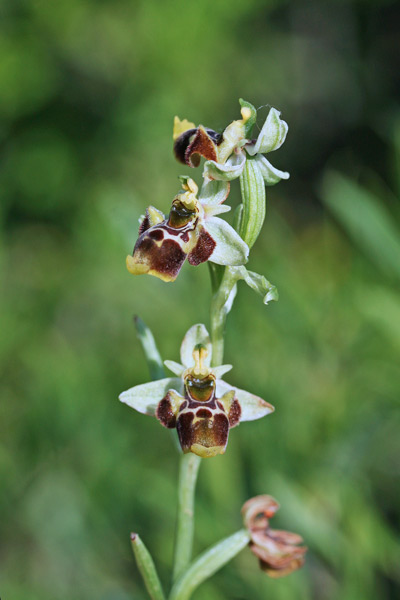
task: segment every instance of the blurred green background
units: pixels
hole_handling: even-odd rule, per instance
[[[164,358],[176,360],[183,333],[195,322],[207,323],[210,294],[207,267],[185,267],[174,286],[150,277],[132,277],[124,263],[136,239],[138,217],[150,203],[167,212],[178,186],[177,174],[190,174],[200,181],[200,173],[175,163],[172,153],[172,121],[175,114],[219,130],[239,116],[239,96],[260,107],[259,126],[273,105],[291,126],[285,146],[271,157],[274,166],[291,172],[291,179],[268,190],[268,218],[248,264],[278,286],[281,300],[266,307],[243,283],[227,325],[226,361],[235,365],[227,381],[261,395],[276,406],[275,415],[232,431],[226,455],[204,462],[199,478],[196,552],[241,527],[240,506],[250,496],[269,492],[282,503],[273,525],[302,533],[310,550],[305,568],[278,582],[263,576],[249,550],[242,553],[195,594],[195,600],[307,600],[365,600],[395,598],[400,576],[399,528],[400,262],[400,116],[399,5],[389,1],[272,1],[2,0],[0,7],[0,217],[1,223],[0,590],[2,600],[141,600],[146,598],[130,549],[129,532],[138,530],[155,556],[163,582],[169,581],[176,502],[177,458],[169,434],[154,420],[138,414],[116,400],[121,391],[148,379],[148,371],[131,320],[138,313],[153,330]],[[235,206],[239,198],[237,181],[228,202]]]

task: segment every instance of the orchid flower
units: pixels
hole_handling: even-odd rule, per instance
[[[191,265],[198,265],[208,260],[221,265],[242,265],[247,262],[249,249],[247,245],[230,225],[216,215],[229,211],[230,207],[223,204],[229,193],[229,182],[207,180],[198,196],[198,188],[194,181],[187,177],[182,177],[183,191],[175,197],[168,217],[151,205],[140,222],[139,237],[135,245],[132,256],[128,256],[126,260],[128,271],[135,275],[148,273],[168,282],[175,280],[186,258]]]
[[[306,546],[301,546],[303,539],[297,534],[285,531],[274,530],[269,527],[269,521],[279,508],[279,503],[272,497],[268,495],[261,495],[250,499],[242,506],[242,512],[244,523],[250,534],[251,538],[250,547],[253,553],[259,558],[261,567],[270,577],[277,578],[285,576],[298,569],[304,564],[304,556],[307,550]]]
[[[165,361],[165,365],[178,377],[165,378],[136,386],[120,394],[120,400],[139,412],[156,417],[164,427],[177,429],[180,444],[184,453],[192,452],[203,458],[224,453],[228,442],[229,429],[236,426],[242,421],[251,421],[262,417],[274,411],[274,407],[257,396],[228,384],[220,378],[231,369],[232,365],[211,366],[212,351],[210,337],[204,325],[198,324],[190,328],[183,339],[180,352],[181,364],[173,361]]]
[[[201,155],[206,159],[203,176],[208,179],[229,181],[239,177],[243,171],[246,159],[251,156],[259,168],[266,185],[274,185],[282,179],[288,179],[290,174],[274,167],[263,155],[278,149],[285,141],[288,129],[287,123],[280,118],[280,112],[272,107],[256,140],[248,139],[256,119],[256,109],[249,103],[240,99],[242,120],[234,121],[220,134],[201,125],[197,127],[186,119],[182,121],[175,116],[173,133],[174,145],[174,152],[177,160],[191,167],[199,166]]]

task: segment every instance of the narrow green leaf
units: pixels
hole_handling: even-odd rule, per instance
[[[132,547],[138,568],[143,578],[147,590],[152,600],[165,600],[165,598],[159,578],[152,558],[146,547],[137,533],[131,533],[131,541]]]
[[[182,575],[173,587],[168,600],[188,600],[199,585],[209,578],[242,550],[250,542],[250,537],[249,532],[243,529],[217,543],[199,556]]]
[[[332,212],[347,230],[350,236],[361,249],[383,272],[392,277],[400,279],[400,232],[384,205],[377,197],[348,178],[334,172],[329,172],[324,178],[322,188],[322,198]]]

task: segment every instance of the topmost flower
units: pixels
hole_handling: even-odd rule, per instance
[[[254,157],[263,176],[266,185],[274,185],[282,179],[289,179],[289,173],[278,170],[262,155],[275,150],[281,147],[286,138],[288,127],[287,123],[280,118],[280,113],[275,108],[271,108],[257,139],[249,139],[256,119],[256,109],[249,103],[240,99],[242,119],[234,121],[220,134],[201,125],[196,127],[194,123],[175,117],[173,134],[174,144],[174,152],[177,160],[191,167],[198,167],[201,155],[205,158],[204,177],[211,179],[230,181],[240,176],[243,170],[247,156]]]

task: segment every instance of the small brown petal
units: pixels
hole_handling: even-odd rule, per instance
[[[272,568],[266,563],[260,560],[260,567],[269,577],[274,578],[279,578],[288,575],[302,567],[305,561],[305,558],[297,558],[299,559],[294,559],[284,568]]]
[[[271,495],[259,495],[248,500],[243,506],[241,510],[245,526],[249,529],[259,528],[264,529],[268,526],[270,517],[273,517],[276,512],[279,508],[279,504]]]

